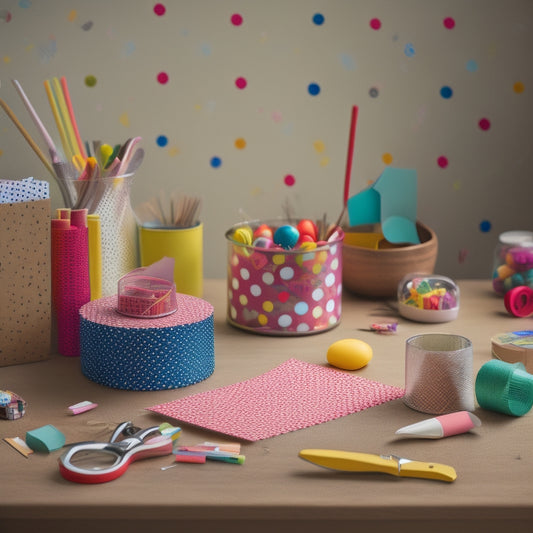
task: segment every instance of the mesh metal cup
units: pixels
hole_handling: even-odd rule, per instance
[[[422,334],[409,338],[406,342],[405,365],[405,390],[404,403],[411,408],[421,412],[438,415],[458,411],[474,411],[473,354],[472,341],[462,336],[450,334]]]

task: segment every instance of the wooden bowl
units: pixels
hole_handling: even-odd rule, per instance
[[[438,252],[438,240],[436,234],[428,227],[418,221],[416,225],[421,244],[398,246],[389,245],[382,248],[374,249],[358,246],[343,244],[343,286],[346,290],[363,296],[377,298],[392,298],[397,296],[398,284],[405,275],[412,273],[433,274]],[[346,228],[344,232],[351,232],[362,231],[361,227]]]

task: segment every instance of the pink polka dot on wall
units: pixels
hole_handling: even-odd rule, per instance
[[[161,3],[156,3],[154,6],[153,10],[156,15],[158,16],[162,16],[165,14],[166,10],[165,6]]]
[[[246,88],[247,84],[247,80],[243,77],[239,77],[235,80],[235,84],[238,89],[242,89]]]
[[[481,130],[486,131],[490,129],[491,125],[490,120],[486,118],[481,118],[478,124]]]
[[[380,29],[382,24],[381,23],[380,19],[376,18],[374,18],[370,20],[370,27],[374,30],[378,30]]]
[[[243,22],[243,18],[240,14],[236,13],[231,16],[231,23],[235,26],[240,26]]]
[[[439,158],[438,156],[437,162],[438,166],[442,168],[446,168],[447,167],[449,163],[448,158],[444,156],[440,156]]]
[[[296,181],[294,176],[290,174],[289,174],[284,177],[284,184],[290,187],[294,186],[295,182]]]
[[[446,29],[453,29],[455,26],[455,20],[451,17],[447,17],[443,20],[443,24]]]
[[[169,79],[169,77],[167,73],[165,72],[160,72],[157,76],[157,80],[160,84],[164,84],[168,83]]]

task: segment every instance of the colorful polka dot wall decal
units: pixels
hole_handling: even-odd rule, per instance
[[[168,83],[169,79],[169,77],[167,73],[165,72],[161,72],[157,74],[157,82],[163,85]]]
[[[156,140],[156,142],[159,147],[163,147],[167,146],[168,142],[168,138],[164,135],[159,135]]]
[[[218,168],[222,165],[222,161],[220,157],[216,156],[213,156],[210,161],[210,164],[212,168]]]
[[[67,21],[72,22],[77,19],[77,11],[75,10],[71,10],[68,15]]]
[[[453,95],[453,89],[448,86],[443,86],[442,88],[441,86],[440,93],[441,97],[445,99],[450,99]]]
[[[349,71],[354,71],[356,68],[356,64],[355,60],[350,54],[344,53],[340,55],[340,61],[344,69],[348,70]]]
[[[437,163],[440,168],[447,168],[449,163],[448,158],[445,156],[441,156],[437,158]]]
[[[377,98],[379,94],[379,92],[378,88],[374,87],[371,87],[369,90],[369,96],[373,98]]]
[[[166,8],[164,4],[160,3],[156,3],[153,8],[154,13],[158,16],[162,16],[165,14],[166,10]]]
[[[313,82],[308,85],[308,93],[312,96],[316,96],[320,93],[321,89],[319,84]]]
[[[119,120],[122,125],[126,127],[129,127],[130,125],[129,117],[128,113],[125,112],[120,115]]]
[[[313,147],[314,149],[317,153],[321,153],[325,151],[325,145],[323,141],[319,140],[318,140],[313,143]]]
[[[382,24],[380,19],[378,18],[372,18],[369,23],[371,28],[374,30],[378,30],[381,28]]]
[[[454,18],[450,17],[446,17],[443,21],[443,24],[445,28],[450,30],[454,28],[455,26],[455,22]]]
[[[480,129],[484,131],[488,131],[490,129],[491,125],[490,120],[486,118],[481,118],[483,119],[480,119],[478,124]]]
[[[11,21],[12,17],[11,13],[7,10],[3,9],[1,10],[0,11],[0,20],[2,20],[7,23]]]
[[[284,182],[286,186],[290,187],[294,186],[296,181],[295,177],[291,174],[288,174],[284,176]]]
[[[241,150],[245,148],[247,143],[246,142],[244,138],[237,138],[234,143],[235,148]]]
[[[315,13],[317,14],[314,14],[312,19],[314,24],[318,26],[323,25],[325,21],[325,19],[324,15],[320,13]]]
[[[85,85],[88,87],[92,87],[96,86],[97,82],[97,78],[95,76],[91,75],[87,75],[85,78]]]
[[[486,233],[490,231],[492,227],[492,225],[490,221],[488,220],[484,220],[480,222],[479,228],[481,232]]]
[[[404,52],[407,57],[414,57],[415,55],[415,49],[413,44],[411,43],[407,43],[404,48]]]
[[[393,162],[393,158],[391,154],[389,153],[384,153],[382,156],[382,161],[385,165],[389,165]]]
[[[478,69],[478,64],[476,60],[469,60],[466,65],[466,70],[469,72],[476,72]]]
[[[523,84],[521,81],[514,83],[513,87],[513,91],[518,94],[524,92],[525,88],[524,82]]]
[[[243,22],[243,18],[241,14],[236,13],[231,16],[231,23],[235,26],[241,26]]]
[[[243,77],[238,77],[235,81],[235,86],[239,89],[241,90],[246,88],[247,86],[247,80]]]

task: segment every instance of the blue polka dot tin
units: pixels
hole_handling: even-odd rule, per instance
[[[294,231],[288,232],[289,225],[285,222],[248,222],[234,226],[226,232],[228,247],[227,293],[227,320],[231,325],[250,332],[278,336],[304,335],[323,332],[337,326],[341,320],[342,290],[342,251],[343,231],[338,227],[331,228],[328,234],[321,236],[311,221],[305,219],[294,224]]]
[[[215,365],[214,342],[214,310],[211,304],[199,298],[177,293],[178,310],[174,313],[160,318],[149,319],[124,316],[117,311],[117,296],[110,296],[87,303],[80,310],[80,353],[82,373],[90,380],[112,388],[143,391],[181,388],[203,381],[213,373]]]

